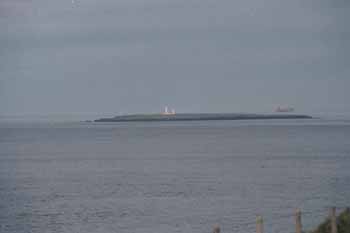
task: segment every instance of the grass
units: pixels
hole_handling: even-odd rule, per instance
[[[347,209],[340,213],[338,217],[337,218],[337,225],[338,233],[350,233],[350,210],[348,207]],[[331,233],[331,226],[330,219],[328,218],[323,222],[314,230],[309,233]]]

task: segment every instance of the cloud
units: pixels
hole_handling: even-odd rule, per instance
[[[262,111],[273,107],[280,98],[285,104],[292,103],[298,109],[310,109],[308,101],[312,89],[324,108],[336,105],[343,106],[343,101],[335,91],[337,86],[340,91],[349,74],[349,47],[348,43],[349,29],[345,23],[349,20],[349,7],[345,2],[311,1],[239,0],[235,1],[160,0],[140,1],[80,0],[73,6],[71,1],[36,0],[28,1],[6,1],[1,3],[2,7],[26,11],[25,15],[8,14],[0,23],[7,31],[0,35],[1,64],[2,98],[0,102],[9,111],[15,112],[26,111],[42,112],[58,110],[64,112],[74,109],[78,112],[109,111],[112,104],[109,100],[114,99],[119,108],[130,111],[156,109],[166,103],[189,110],[198,105],[198,111],[217,111],[221,109],[244,110],[254,109]],[[330,91],[334,95],[321,96],[330,79],[334,82]],[[14,90],[28,97],[24,99],[15,94]],[[83,100],[94,103],[95,107],[84,104]],[[76,101],[67,101],[76,98],[77,93],[81,93]],[[50,97],[56,106],[50,105]],[[41,102],[40,107],[32,102]],[[61,85],[50,85],[51,81]],[[60,93],[66,94],[60,98]]]

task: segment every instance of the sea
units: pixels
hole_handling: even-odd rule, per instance
[[[256,219],[259,215],[263,216],[265,233],[295,233],[295,210],[301,209],[303,230],[311,230],[329,215],[329,207],[336,207],[338,213],[350,204],[350,120],[316,118],[303,120],[260,120],[177,122],[141,122],[125,123],[61,122],[6,122],[0,122],[0,232],[15,233],[210,233],[214,224],[219,224],[222,233],[255,233]]]

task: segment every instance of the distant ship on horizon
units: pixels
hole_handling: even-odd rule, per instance
[[[291,107],[282,107],[280,106],[276,108],[275,112],[282,113],[294,112],[295,109]]]

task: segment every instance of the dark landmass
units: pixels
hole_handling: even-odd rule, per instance
[[[124,115],[118,116],[111,118],[103,118],[95,120],[95,122],[138,122],[159,121],[197,121],[220,120],[248,120],[271,119],[311,119],[312,117],[307,115],[285,114],[245,114],[223,113],[206,113],[190,114],[183,113],[179,114],[172,115],[154,114],[146,114]]]

